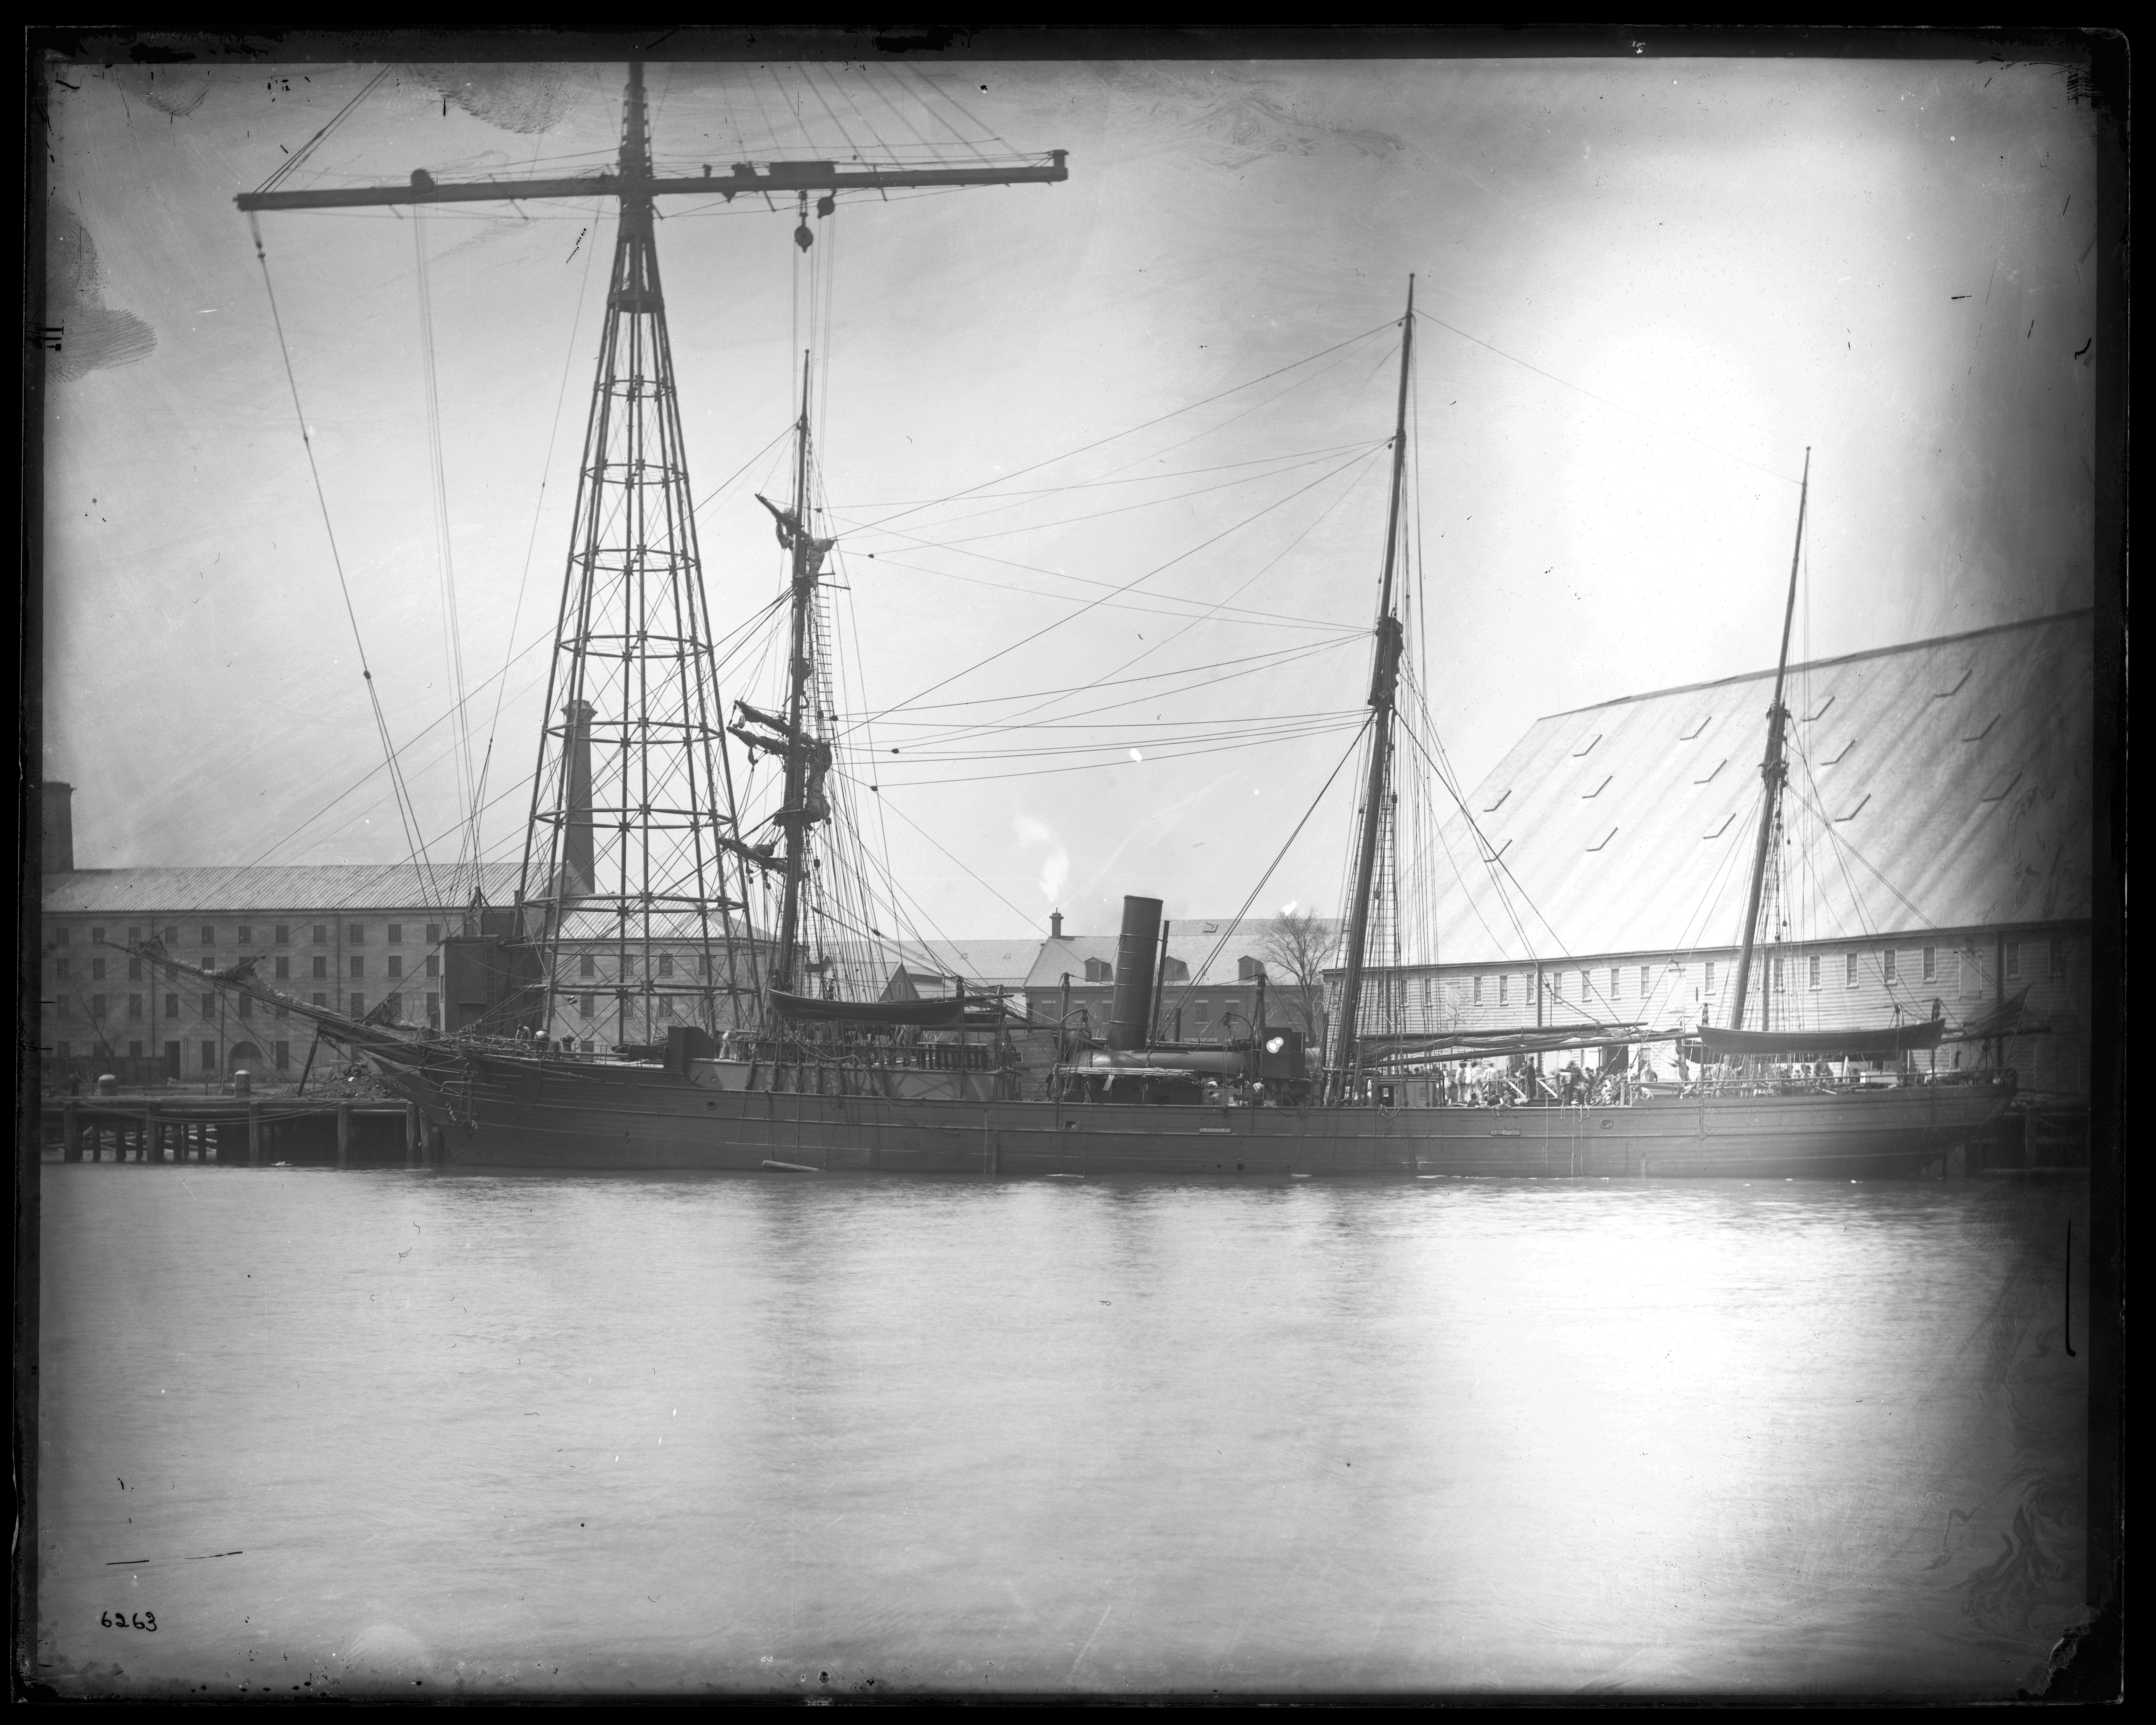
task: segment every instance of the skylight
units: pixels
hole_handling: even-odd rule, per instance
[[[1702,836],[1705,839],[1711,840],[1719,837],[1729,826],[1735,818],[1735,814],[1732,813],[1725,816],[1720,823]]]
[[[1614,825],[1599,840],[1585,847],[1589,852],[1597,852],[1604,848],[1614,835],[1617,828]]]
[[[1703,775],[1696,778],[1693,782],[1699,784],[1707,783],[1712,780],[1727,763],[1727,757],[1720,759]]]
[[[1871,793],[1866,793],[1844,812],[1833,817],[1837,824],[1851,820],[1871,799]]]
[[[1596,733],[1573,752],[1574,758],[1584,757],[1590,752],[1601,739],[1601,733]]]
[[[1591,799],[1599,796],[1611,781],[1614,775],[1607,775],[1591,790],[1582,793],[1582,800]]]
[[[1834,703],[1836,697],[1834,694],[1829,694],[1815,710],[1804,716],[1804,722],[1812,722],[1823,716]]]
[[[1701,716],[1690,729],[1681,732],[1681,740],[1689,741],[1697,738],[1704,730],[1711,721],[1711,715]]]
[[[1483,813],[1495,812],[1511,795],[1511,788],[1507,788],[1504,791],[1501,792],[1494,801],[1484,806]]]

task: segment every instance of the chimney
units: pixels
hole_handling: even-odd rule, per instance
[[[48,875],[74,871],[71,816],[72,785],[63,782],[44,781],[41,783],[42,807],[42,872]]]
[[[1114,987],[1106,1043],[1111,1050],[1142,1049],[1148,1044],[1151,1025],[1154,973],[1154,948],[1160,934],[1162,901],[1126,896],[1114,973]]]
[[[594,844],[592,803],[591,726],[593,709],[590,702],[578,699],[566,705],[565,761],[567,780],[562,836],[562,893],[564,897],[590,896],[594,888]]]
[[[1051,913],[1051,923],[1050,937],[1053,940],[1060,941],[1063,938],[1062,914],[1059,910]]]

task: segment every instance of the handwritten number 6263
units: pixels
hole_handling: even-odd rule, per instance
[[[135,1613],[131,1615],[124,1611],[105,1611],[100,1615],[100,1625],[110,1628],[130,1628],[155,1632],[158,1628],[154,1612]]]

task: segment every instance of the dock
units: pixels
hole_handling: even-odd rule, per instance
[[[292,1097],[172,1097],[98,1095],[45,1100],[41,1104],[42,1144],[58,1142],[61,1161],[235,1166],[432,1167],[444,1160],[439,1128],[428,1129],[415,1104],[402,1101]]]

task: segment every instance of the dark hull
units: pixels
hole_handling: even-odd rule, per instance
[[[1138,1105],[824,1095],[703,1087],[658,1068],[440,1054],[383,1066],[383,1078],[439,1129],[437,1155],[449,1166],[569,1171],[757,1171],[774,1163],[812,1170],[985,1175],[1186,1176],[1406,1175],[1912,1178],[1925,1173],[1989,1124],[2012,1096],[2010,1083],[1969,1084],[1802,1095],[1649,1101],[1620,1107],[1375,1109]]]

